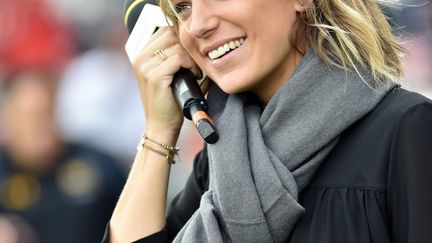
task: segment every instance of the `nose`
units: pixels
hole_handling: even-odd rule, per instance
[[[217,28],[218,24],[218,19],[216,15],[215,9],[211,6],[211,0],[194,0],[192,7],[192,12],[188,22],[188,33],[196,38],[206,38],[212,34]]]

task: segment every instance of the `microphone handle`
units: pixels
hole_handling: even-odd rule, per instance
[[[191,71],[187,69],[182,68],[174,74],[172,86],[172,90],[175,98],[178,104],[182,109],[184,115],[187,119],[192,120],[200,135],[207,143],[212,144],[216,142],[219,137],[217,133],[212,120],[206,112],[208,108],[208,106],[203,94]]]

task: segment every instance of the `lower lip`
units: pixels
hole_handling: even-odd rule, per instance
[[[215,60],[211,60],[210,58],[211,63],[214,68],[220,68],[233,60],[231,59],[234,59],[236,55],[240,54],[239,53],[246,43],[246,39],[245,42],[237,48],[233,50],[227,54]]]

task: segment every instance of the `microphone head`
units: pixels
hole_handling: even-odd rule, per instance
[[[124,3],[123,12],[124,22],[126,27],[127,27],[129,34],[131,33],[138,19],[145,4],[152,4],[158,6],[158,4],[159,0],[126,0]]]

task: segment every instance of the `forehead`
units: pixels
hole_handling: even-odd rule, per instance
[[[9,88],[6,95],[6,99],[11,106],[12,104],[19,105],[29,105],[32,103],[43,103],[50,102],[53,98],[53,90],[50,84],[48,79],[46,79],[42,76],[34,74],[26,74],[15,77],[11,82],[13,82]]]

